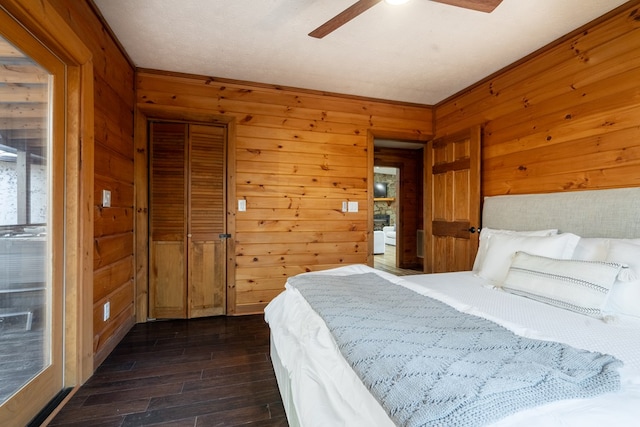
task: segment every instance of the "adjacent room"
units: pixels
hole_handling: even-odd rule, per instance
[[[640,90],[640,0],[338,0],[332,1],[294,0],[0,0],[0,426],[143,425],[368,426],[435,425],[437,417],[446,425],[529,426],[542,419],[546,425],[630,425],[640,416],[638,322],[640,315]],[[472,336],[428,329],[453,318],[445,327],[482,331]],[[383,366],[372,361],[412,360]],[[531,371],[527,379],[510,374]]]

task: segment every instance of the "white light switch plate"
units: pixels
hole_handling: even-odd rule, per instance
[[[239,199],[238,202],[238,211],[242,212],[246,211],[247,207],[246,202],[247,201],[243,199]]]
[[[347,212],[348,210],[348,203],[347,201],[343,201],[342,204],[342,212]]]
[[[356,201],[349,201],[348,204],[348,212],[358,212],[358,202]]]
[[[103,321],[107,321],[110,317],[110,303],[108,300],[103,306]]]
[[[111,207],[111,192],[108,190],[103,190],[102,195],[102,206],[105,207]]]

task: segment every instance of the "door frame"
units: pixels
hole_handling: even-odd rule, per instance
[[[0,7],[25,28],[47,48],[57,56],[66,67],[65,92],[64,127],[64,194],[65,200],[64,217],[64,296],[64,327],[62,387],[74,389],[58,404],[58,409],[68,401],[81,384],[91,376],[94,372],[92,319],[93,315],[93,246],[94,222],[93,213],[94,199],[93,195],[94,165],[94,128],[93,65],[91,61],[92,54],[83,42],[47,0],[36,2],[26,2],[19,0],[4,0]],[[19,415],[13,422],[29,421],[35,414],[30,412],[43,409],[34,407],[35,402],[22,402],[17,409]],[[55,407],[44,423],[53,418],[57,410]],[[60,122],[56,120],[53,126],[60,126]]]
[[[235,243],[236,191],[235,155],[236,127],[235,118],[202,112],[184,107],[169,107],[138,102],[136,106],[134,136],[135,151],[134,156],[135,218],[134,228],[135,240],[135,293],[136,323],[144,323],[148,321],[149,309],[149,184],[148,176],[149,170],[149,159],[148,130],[150,121],[178,121],[208,125],[221,125],[227,127],[227,168],[225,181],[227,209],[226,216],[227,233],[233,237],[226,239],[226,307],[227,315],[235,315]]]
[[[417,134],[413,132],[386,131],[374,130],[369,129],[367,134],[368,140],[367,149],[368,147],[367,164],[367,182],[371,183],[368,193],[367,204],[369,213],[367,224],[367,239],[368,243],[367,248],[367,265],[373,268],[374,264],[373,245],[373,230],[374,226],[373,219],[374,204],[373,189],[375,158],[374,150],[375,144],[375,139],[386,139],[419,144],[423,145],[425,151],[427,148],[427,143],[434,136],[429,134]],[[399,234],[400,233],[396,232],[396,265],[397,267],[400,247],[405,242],[398,242]],[[402,174],[402,167],[397,165],[388,165],[399,169]],[[423,187],[423,201],[426,196],[425,190]],[[397,209],[396,216],[400,216],[400,209]],[[423,217],[423,230],[425,225]],[[424,156],[422,160],[424,163]]]

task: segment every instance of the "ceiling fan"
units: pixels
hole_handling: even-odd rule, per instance
[[[348,22],[383,0],[359,0],[351,6],[343,11],[308,34],[309,36],[317,38],[322,38]],[[503,0],[430,0],[436,2],[460,7],[473,10],[489,13],[493,11]]]

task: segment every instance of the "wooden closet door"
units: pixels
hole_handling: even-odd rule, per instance
[[[150,272],[150,318],[189,318],[226,314],[226,212],[225,196],[226,158],[226,128],[222,127],[177,123],[151,123],[150,136],[151,153]]]
[[[150,123],[151,168],[150,173],[150,228],[149,317],[154,318],[187,318],[187,306],[186,271],[187,265],[186,253],[187,187],[186,173],[187,169],[187,145],[188,125],[179,123]]]
[[[225,180],[226,172],[225,163],[226,129],[222,127],[189,125],[189,200],[188,223],[188,318],[225,314],[226,304],[226,268],[226,240],[223,236],[226,232]]]

